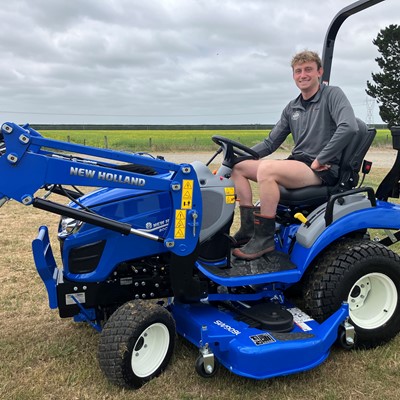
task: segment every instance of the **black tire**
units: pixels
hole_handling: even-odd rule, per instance
[[[219,364],[218,363],[216,359],[214,359],[214,369],[210,372],[206,372],[204,364],[204,360],[202,356],[199,356],[196,360],[195,365],[195,369],[198,374],[202,377],[205,378],[209,378],[214,377],[217,372]]]
[[[400,260],[399,256],[379,243],[363,240],[344,240],[335,244],[321,256],[314,266],[305,286],[304,297],[306,311],[320,323],[338,310],[343,301],[348,301],[350,310],[350,322],[355,327],[356,339],[356,347],[371,348],[388,341],[397,335],[400,330]]]
[[[176,330],[174,319],[164,307],[147,301],[136,300],[124,304],[113,313],[105,325],[100,336],[98,356],[100,367],[110,382],[123,387],[137,389],[153,378],[161,374],[168,364],[172,356],[175,344]]]

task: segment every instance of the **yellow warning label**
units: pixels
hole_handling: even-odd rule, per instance
[[[191,189],[192,191],[193,187],[193,180],[183,180],[183,188],[186,189]]]
[[[226,196],[226,204],[234,204],[236,200],[234,195],[232,196]]]
[[[177,209],[175,212],[175,224],[174,235],[174,239],[185,239],[186,216],[186,210],[184,209]]]
[[[184,209],[190,209],[192,208],[193,190],[193,180],[183,180],[182,184],[183,186],[182,197],[181,208]]]
[[[235,197],[235,191],[234,187],[226,187],[225,190],[226,200],[226,204],[234,204],[236,200]]]

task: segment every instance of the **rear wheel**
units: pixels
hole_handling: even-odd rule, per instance
[[[391,339],[400,331],[400,260],[399,256],[379,243],[368,241],[357,241],[351,240],[347,242],[339,242],[321,256],[310,275],[306,284],[304,297],[306,310],[317,320],[322,322],[335,312],[345,300],[349,305],[350,321],[355,328],[356,336],[356,346],[369,348],[374,347]]]
[[[99,348],[99,361],[101,369],[111,382],[120,386],[131,388],[138,388],[151,379],[159,375],[167,366],[173,353],[176,332],[175,323],[170,313],[162,306],[144,301],[136,300],[125,304],[115,311],[105,325],[100,337]]]

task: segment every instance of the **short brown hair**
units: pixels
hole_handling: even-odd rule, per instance
[[[322,62],[318,54],[318,53],[311,51],[307,50],[303,50],[305,51],[300,52],[293,56],[291,63],[291,67],[293,68],[295,64],[302,64],[306,62],[316,62],[318,70],[322,67]]]

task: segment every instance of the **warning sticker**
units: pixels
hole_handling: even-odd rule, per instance
[[[304,331],[308,331],[313,330],[304,322],[308,322],[313,321],[313,318],[312,318],[297,307],[292,307],[294,308],[288,308],[287,311],[288,311],[293,315],[293,319],[297,326],[298,326]]]
[[[226,204],[234,204],[236,200],[234,195],[232,196],[226,196]]]
[[[234,187],[227,187],[226,186],[225,191],[226,204],[234,204],[236,200],[235,197],[235,192]]]
[[[174,239],[185,239],[186,216],[186,210],[184,209],[179,209],[175,211],[175,224],[174,235]]]
[[[182,193],[182,197],[181,208],[184,209],[190,209],[192,208],[193,188],[193,180],[183,180],[182,184],[183,188]]]

